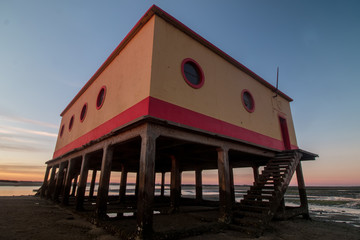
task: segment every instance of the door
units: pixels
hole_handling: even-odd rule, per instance
[[[281,132],[283,140],[285,150],[291,150],[291,146],[289,134],[288,129],[287,122],[285,118],[279,117]]]

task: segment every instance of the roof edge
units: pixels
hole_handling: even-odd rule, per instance
[[[62,112],[59,116],[63,116],[65,113],[76,101],[88,88],[105,69],[114,59],[134,36],[138,33],[143,26],[150,20],[153,15],[157,15],[175,27],[200,43],[226,60],[233,65],[249,75],[259,82],[263,85],[275,92],[290,102],[294,100],[281,91],[277,89],[271,84],[258,75],[248,68],[233,58],[201,36],[192,30],[175,18],[157,6],[156,5],[152,5],[139,21],[136,24],[125,37],[110,55],[95,73],[81,89],[77,94]]]

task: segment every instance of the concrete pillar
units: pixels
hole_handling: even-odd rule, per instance
[[[110,146],[106,146],[103,151],[103,155],[102,159],[101,170],[99,185],[97,198],[96,209],[96,213],[97,217],[102,218],[106,217],[107,211],[107,205],[109,186],[111,171],[112,162],[113,154],[113,148]]]
[[[47,198],[50,199],[54,191],[55,185],[55,178],[57,166],[56,168],[55,164],[52,168],[50,177],[48,189],[47,194]]]
[[[124,165],[122,165],[121,176],[120,185],[119,194],[119,198],[120,202],[123,202],[125,198],[126,194],[127,177],[128,173]]]
[[[298,186],[299,195],[300,199],[301,206],[304,210],[305,213],[303,215],[304,218],[308,219],[310,218],[309,214],[307,197],[305,183],[302,170],[301,162],[299,161],[296,171]]]
[[[58,201],[58,199],[63,187],[64,177],[64,171],[67,164],[67,161],[63,161],[65,162],[61,162],[59,166],[58,177],[56,180],[55,188],[53,196],[53,200],[56,201]]]
[[[64,186],[63,195],[62,204],[67,205],[69,204],[69,198],[71,186],[72,180],[74,176],[75,169],[75,159],[70,159],[68,162],[68,166],[67,168],[65,182]]]
[[[95,185],[96,179],[97,170],[95,168],[92,173],[92,176],[90,188],[89,197],[90,199],[93,198]]]
[[[138,236],[141,238],[152,235],[153,217],[153,207],[155,184],[155,164],[156,142],[156,136],[151,133],[148,129],[142,136],[140,159],[139,170],[139,187],[137,209],[137,226]]]
[[[218,166],[219,188],[219,197],[220,203],[219,201],[220,212],[219,221],[222,222],[226,223],[230,223],[232,218],[231,213],[232,208],[231,191],[229,163],[228,149],[223,148],[219,148],[217,149],[218,155]]]
[[[171,211],[174,212],[178,210],[180,204],[181,192],[181,180],[180,165],[178,160],[175,156],[171,156],[172,165],[171,170],[171,174],[170,193],[170,203]]]
[[[52,167],[48,167],[47,165],[46,169],[43,183],[41,189],[41,196],[43,199],[46,195],[46,192],[48,188],[49,183],[48,182],[49,173],[51,168]]]
[[[196,200],[200,202],[201,202],[203,197],[202,186],[202,171],[201,169],[197,169],[195,172],[196,184]]]
[[[76,209],[79,210],[83,210],[83,203],[84,203],[86,187],[88,175],[89,165],[89,156],[90,155],[86,154],[82,156],[82,163],[80,172],[80,176],[78,185],[75,203],[76,203]]]

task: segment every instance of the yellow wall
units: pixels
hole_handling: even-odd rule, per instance
[[[297,145],[289,102],[283,98],[279,96],[275,99],[273,97],[274,93],[269,89],[252,78],[198,42],[174,27],[156,15],[155,24],[155,30],[152,72],[151,96],[229,123],[251,130],[282,141],[279,121],[278,117],[279,113],[287,119],[291,143],[293,145]],[[204,71],[205,79],[204,85],[199,89],[195,89],[189,86],[184,80],[181,73],[181,64],[184,58],[191,58],[198,62]],[[242,104],[241,97],[241,93],[243,89],[249,90],[255,101],[255,111],[252,113],[247,112]]]
[[[58,138],[55,150],[56,151],[103,123],[110,119],[149,96],[150,88],[150,79],[153,42],[154,16],[146,24],[125,47],[120,53],[100,75],[90,86],[64,114],[62,118],[61,125],[65,124],[63,136]],[[96,110],[96,100],[101,87],[105,85],[107,89],[106,94],[105,101],[101,109]],[[88,110],[85,120],[81,123],[79,119],[81,110],[86,101],[88,104]],[[69,122],[72,115],[75,115],[73,127],[71,131],[68,130]]]
[[[158,16],[154,15],[150,19],[121,51],[99,76],[63,115],[61,126],[65,125],[63,136],[58,138],[55,152],[144,99],[150,96],[176,105],[267,136],[282,141],[279,120],[279,114],[287,119],[291,143],[293,145],[297,145],[289,102],[280,96],[273,98],[274,93],[269,89],[195,40],[174,27]],[[185,82],[181,73],[181,64],[184,58],[191,58],[198,62],[204,71],[205,83],[200,89],[194,89]],[[243,106],[241,99],[241,93],[243,89],[249,90],[255,101],[255,111],[251,113],[247,112]],[[96,98],[102,86],[106,86],[107,91],[104,104],[100,110],[96,110]],[[85,120],[81,123],[79,119],[81,110],[85,102],[89,103]],[[68,129],[70,118],[75,115],[73,128],[70,132]]]

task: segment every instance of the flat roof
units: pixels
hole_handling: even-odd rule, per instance
[[[152,16],[156,15],[160,17],[170,24],[186,34],[223,58],[230,63],[250,76],[256,80],[260,83],[273,91],[290,102],[294,100],[282,92],[277,89],[271,84],[242,64],[211,43],[189,28],[166,12],[154,4],[144,15],[137,23],[127,35],[110,55],[106,60],[89,80],[77,94],[62,112],[59,116],[63,116],[65,113],[76,101],[88,88],[97,78],[130,41],[151,18]]]

